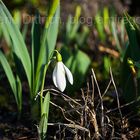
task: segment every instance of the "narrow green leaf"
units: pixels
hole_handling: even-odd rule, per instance
[[[40,49],[38,60],[37,67],[36,78],[35,82],[37,83],[35,85],[36,89],[36,93],[40,85],[40,81],[43,81],[40,79],[42,75],[40,74],[43,74],[43,66],[48,63],[49,59],[51,59],[56,43],[58,33],[60,13],[60,4],[57,8],[56,12],[53,18],[53,22],[49,25],[49,27],[44,29],[44,31],[43,35],[41,39],[42,40],[41,44]]]
[[[106,38],[104,31],[104,26],[101,14],[101,12],[98,12],[95,17],[95,25],[97,29],[99,37],[100,37],[101,41],[103,41],[104,42]]]
[[[74,39],[76,36],[76,34],[80,26],[79,20],[81,13],[81,8],[82,7],[78,6],[77,5],[76,10],[74,18],[74,21],[72,21],[73,23],[72,24],[72,28],[69,34],[69,38],[67,38],[71,40]]]
[[[22,31],[22,35],[24,40],[26,39],[26,37],[28,30],[28,24],[24,24]]]
[[[122,19],[120,24],[121,28],[121,40],[122,44],[125,44],[125,31],[124,20]]]
[[[60,11],[60,5],[58,5],[56,12],[53,19],[53,23],[51,24],[50,25],[47,31],[47,41],[46,39],[47,43],[46,41],[47,45],[47,63],[52,56],[52,54],[54,50],[56,43],[58,33],[59,25]]]
[[[107,73],[109,73],[109,72],[111,65],[111,61],[109,57],[105,56],[104,59],[104,67]]]
[[[0,17],[2,21],[3,23],[4,21],[5,27],[6,29],[7,27],[7,30],[12,40],[13,46],[12,44],[13,50],[18,57],[22,63],[26,73],[29,84],[30,87],[31,85],[31,63],[29,54],[27,49],[23,38],[19,30],[19,29],[15,23],[11,15],[8,10],[5,6],[1,0],[0,1]]]
[[[49,24],[54,24],[50,22],[54,21],[53,20],[54,14],[55,14],[58,7],[60,3],[60,0],[55,0],[51,1],[52,3],[51,2],[51,7],[50,7],[48,16],[46,22],[45,27],[47,28],[51,25]]]
[[[38,12],[36,15],[36,17],[32,26],[32,33],[31,31],[32,39],[32,89],[31,87],[32,91],[31,92],[35,94],[36,93],[35,88],[35,76],[37,68],[37,64],[40,50],[40,46],[41,34],[41,29],[40,20],[39,22],[40,17],[38,16],[40,16]]]
[[[7,28],[5,28],[5,24],[2,22],[0,23],[2,34],[0,35],[3,35],[5,39],[7,44],[9,45],[7,46],[11,46],[12,45],[10,36],[8,32]]]
[[[112,21],[111,24],[112,29],[112,33],[116,43],[116,46],[118,50],[120,53],[121,54],[122,54],[122,50],[118,36],[117,29],[116,31],[117,27],[115,23],[115,21]]]
[[[130,59],[131,58],[135,61],[136,61],[140,60],[140,48],[139,46],[140,42],[139,44],[140,31],[138,26],[128,14],[125,14],[124,21],[125,21],[125,25],[127,32],[129,40],[131,53]]]
[[[140,59],[140,44],[139,40],[140,36],[140,31],[138,26],[128,14],[126,13],[124,17],[124,21],[128,36],[129,40],[129,45],[127,46],[123,61],[122,68],[122,81],[123,95],[126,100],[127,101],[129,102],[135,99],[136,99],[137,89],[140,85],[136,85],[139,83],[136,83],[138,79],[140,77],[135,77],[132,73],[130,67],[127,62],[128,58],[130,58],[135,62],[139,61]],[[138,96],[140,96],[140,91],[138,91]],[[135,80],[136,78],[137,80]]]
[[[33,24],[32,27],[32,62],[34,66],[33,65],[33,69],[36,69],[37,66],[36,62],[38,61],[38,57],[40,49],[40,45],[41,31],[41,24],[39,18],[40,20],[40,16],[39,13],[37,13]]]
[[[45,114],[46,114],[47,118],[48,118],[49,109],[50,99],[50,94],[51,93],[47,92],[43,102],[42,111],[42,115]]]
[[[105,29],[108,25],[109,27],[109,11],[108,7],[104,7],[103,12],[104,25],[104,27]]]
[[[44,140],[46,136],[48,124],[48,120],[45,113],[44,115],[43,113],[43,117],[42,115],[41,120],[39,124],[38,130],[39,134],[39,138],[40,140]]]
[[[21,82],[17,74],[16,79],[16,85],[17,89],[16,90],[17,94],[18,104],[19,111],[21,111],[22,107],[22,87]]]
[[[3,68],[7,77],[10,84],[12,90],[14,94],[16,101],[17,105],[19,103],[18,100],[17,92],[16,87],[16,81],[14,77],[13,73],[9,64],[7,61],[7,60],[1,51],[0,52],[0,61]]]
[[[68,19],[66,25],[66,37],[69,38],[70,33],[72,29],[72,16],[70,16],[72,15],[68,16]]]
[[[47,132],[48,122],[49,106],[50,100],[50,94],[48,91],[44,99],[41,112],[42,112],[41,119],[39,126],[39,130],[40,138],[43,138],[44,139],[46,135]]]

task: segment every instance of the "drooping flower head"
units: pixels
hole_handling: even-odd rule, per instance
[[[56,87],[62,92],[65,90],[66,86],[66,76],[71,85],[73,84],[73,78],[72,74],[68,68],[64,65],[62,61],[62,57],[60,53],[57,51],[56,52],[56,58],[57,62],[55,67],[53,71],[53,81]]]

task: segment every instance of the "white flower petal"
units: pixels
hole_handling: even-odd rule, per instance
[[[58,87],[57,85],[56,78],[57,67],[56,66],[58,65],[56,65],[53,71],[53,81],[55,86]]]
[[[67,77],[69,82],[70,82],[71,85],[73,85],[73,76],[70,70],[63,64],[65,71]]]
[[[58,62],[56,66],[57,70],[56,71],[56,84],[58,89],[62,92],[64,91],[66,87],[66,83],[65,72],[63,65],[63,63],[62,62]]]

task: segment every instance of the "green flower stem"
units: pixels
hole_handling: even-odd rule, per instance
[[[42,112],[43,100],[43,92],[45,80],[46,73],[49,65],[50,64],[50,60],[48,63],[48,64],[45,65],[43,74],[43,78],[41,87],[40,96],[40,104],[41,110],[41,114],[42,116]],[[60,53],[56,50],[53,51],[56,52],[56,58],[58,62],[61,62],[62,61],[62,57]]]
[[[43,78],[41,87],[40,98],[40,102],[41,110],[41,114],[42,116],[42,112],[43,100],[43,92],[45,80],[45,78],[48,67],[50,63],[50,62],[49,60],[48,64],[45,65],[43,74]]]

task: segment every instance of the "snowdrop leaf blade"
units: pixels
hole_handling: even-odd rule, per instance
[[[22,98],[21,91],[22,93],[21,88],[21,83],[19,78],[17,76],[17,79],[15,78],[11,68],[4,54],[0,51],[0,62],[4,70],[10,85],[12,90],[15,97],[15,98],[17,104],[17,106],[20,112],[22,105],[21,107],[22,102]]]
[[[70,70],[64,65],[65,72],[69,82],[70,82],[71,85],[73,85],[73,76]]]

